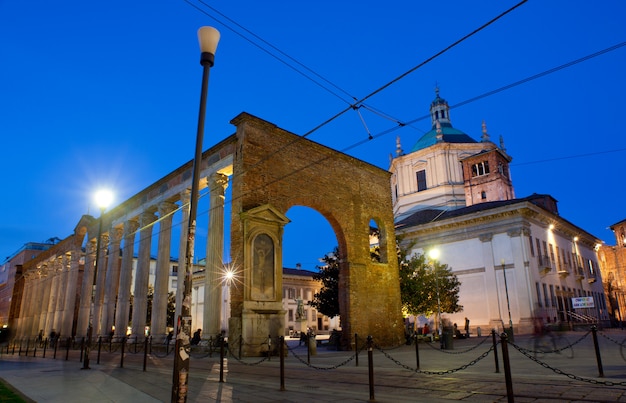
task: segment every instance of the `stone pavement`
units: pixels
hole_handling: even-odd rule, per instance
[[[419,369],[414,345],[385,349],[374,347],[372,351],[373,384],[369,384],[368,351],[361,351],[357,358],[353,352],[333,351],[320,346],[308,361],[306,347],[298,347],[298,340],[288,340],[289,353],[285,360],[284,390],[281,390],[279,357],[238,359],[230,357],[225,361],[224,382],[220,382],[219,356],[191,355],[188,401],[229,402],[361,402],[373,400],[379,402],[453,402],[508,402],[501,346],[497,347],[499,372],[495,371],[495,360],[490,337],[454,340],[454,349],[441,351],[435,343],[419,343]],[[44,359],[41,350],[36,351],[36,357],[8,353],[4,350],[0,358],[0,378],[34,402],[171,402],[173,356],[160,357],[156,354],[146,356],[146,371],[143,371],[143,353],[125,353],[124,367],[120,368],[121,352],[102,353],[99,365],[96,358],[97,351],[91,351],[90,370],[83,370],[78,351],[71,351],[66,362],[64,353],[59,351],[55,360],[50,350]],[[600,378],[591,333],[571,332],[565,336],[573,346],[556,354],[525,355],[515,347],[528,347],[534,345],[528,336],[516,336],[515,345],[509,347],[513,400],[519,402],[626,402],[626,352],[619,348],[626,336],[626,332],[610,330],[598,333],[604,376]]]

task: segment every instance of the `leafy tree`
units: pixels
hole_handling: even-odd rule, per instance
[[[429,262],[423,254],[417,254],[407,257],[406,252],[399,249],[398,253],[400,270],[399,274],[402,306],[406,313],[414,315],[422,314],[429,316],[440,310],[443,313],[453,313],[463,311],[463,306],[459,305],[459,291],[461,283],[448,266],[435,260]]]
[[[322,281],[322,287],[319,292],[314,294],[312,301],[309,301],[309,305],[317,309],[317,311],[331,318],[340,314],[339,309],[339,266],[340,258],[337,246],[332,252],[327,254],[321,259],[325,264],[321,266],[316,266],[319,272],[314,274],[313,278],[318,281]]]

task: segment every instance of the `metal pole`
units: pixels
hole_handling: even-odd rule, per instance
[[[280,389],[281,391],[285,391],[285,373],[284,352],[284,347],[285,349],[284,340],[284,336],[280,336],[279,341],[279,346],[280,368]]]
[[[507,303],[507,307],[509,319],[509,323],[511,332],[511,337],[513,334],[513,328],[512,319],[511,315],[509,298],[508,289],[507,279],[506,275],[505,264],[503,260],[502,265],[502,267],[505,286],[505,290]]]
[[[93,284],[92,282],[91,293],[91,302],[89,312],[89,321],[87,335],[87,340],[86,342],[82,369],[90,369],[89,365],[90,361],[89,358],[89,354],[91,346],[91,341],[93,330],[93,310],[95,302],[95,293],[93,289]],[[105,209],[104,207],[101,207],[98,228],[98,232],[96,242],[96,252],[93,277],[92,281],[95,282],[97,278],[98,265],[99,261],[100,247],[101,238],[102,234],[102,226],[103,216]]]
[[[356,332],[354,336],[355,342],[355,366],[359,367],[359,356],[358,339],[358,335]]]
[[[505,379],[507,394],[507,399],[508,403],[514,403],[514,397],[512,385],[512,381],[510,364],[508,350],[508,335],[505,333],[501,333],[501,344],[503,359],[505,374]]]
[[[418,336],[416,333],[414,336],[415,345],[416,361],[416,369],[419,370],[420,368],[419,352],[418,343]]]
[[[492,329],[492,339],[494,351],[495,367],[495,372],[498,373],[499,373],[499,365],[497,349],[496,333],[496,329]]]
[[[374,384],[373,361],[373,339],[371,335],[368,335],[367,339],[368,353],[368,361],[369,387],[370,401],[375,401],[374,388]]]
[[[596,357],[599,374],[599,377],[604,377],[603,371],[603,367],[597,338],[597,328],[594,324],[591,328],[592,332],[593,339]]]
[[[178,319],[174,356],[174,365],[171,402],[186,402],[188,389],[190,343],[191,335],[191,308],[192,284],[197,208],[199,190],[200,170],[203,142],[209,75],[210,69],[214,63],[214,54],[203,52],[201,56],[201,63],[203,70],[200,104],[192,177],[192,185],[190,198],[188,227],[184,270],[183,299],[180,315]]]

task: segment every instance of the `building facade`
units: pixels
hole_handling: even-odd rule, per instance
[[[602,274],[604,290],[611,319],[616,326],[619,323],[622,327],[626,319],[626,219],[610,226],[615,236],[616,243],[614,246],[602,245],[599,250],[600,268]]]
[[[535,319],[548,323],[565,323],[569,324],[607,322],[608,316],[596,252],[601,241],[559,215],[556,200],[548,195],[533,195],[523,198],[516,198],[509,168],[510,158],[501,137],[498,145],[492,142],[483,121],[480,142],[452,126],[448,104],[438,93],[430,108],[432,128],[418,140],[406,155],[398,138],[396,156],[391,162],[391,186],[397,234],[406,245],[412,245],[411,253],[425,253],[434,248],[439,250],[439,261],[448,265],[461,282],[460,303],[464,308],[462,312],[443,315],[452,322],[463,323],[465,317],[469,318],[474,331],[479,327],[484,331],[508,328],[511,323],[516,332],[531,333]],[[587,301],[586,307],[580,308],[580,301]]]

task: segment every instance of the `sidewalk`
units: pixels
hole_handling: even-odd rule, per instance
[[[280,369],[278,356],[265,361],[259,358],[236,359],[231,357],[225,363],[224,383],[219,382],[219,356],[191,360],[188,401],[231,402],[364,402],[370,400],[370,389],[367,351],[360,352],[358,367],[353,353],[318,348],[308,367],[306,348],[297,346],[297,341],[288,341],[289,354],[285,361],[285,390],[280,390]],[[124,368],[119,368],[119,353],[103,353],[101,363],[97,365],[94,352],[91,357],[90,370],[82,370],[77,351],[72,351],[68,361],[58,355],[57,359],[14,355],[3,354],[0,358],[0,377],[35,402],[171,402],[172,356],[161,358],[148,355],[147,370],[143,372],[143,354],[125,354]],[[402,346],[396,349],[372,351],[373,371],[373,393],[376,402],[453,402],[507,402],[507,395],[500,345],[498,349],[500,373],[496,373],[493,351],[489,352],[490,341],[478,344],[483,338],[455,341],[455,349],[445,352],[425,343],[419,345],[420,371],[416,372],[415,346]],[[509,348],[515,400],[522,402],[626,402],[626,362],[621,356],[618,347],[600,337],[605,376],[599,379],[591,337],[574,345],[574,359],[560,355],[544,359],[551,368],[544,367]],[[551,367],[588,381],[573,379],[554,372]],[[569,338],[572,343],[585,334],[576,332]],[[518,344],[525,343],[524,337],[519,337]],[[608,381],[618,385],[595,383]],[[626,333],[615,336],[621,340]]]

